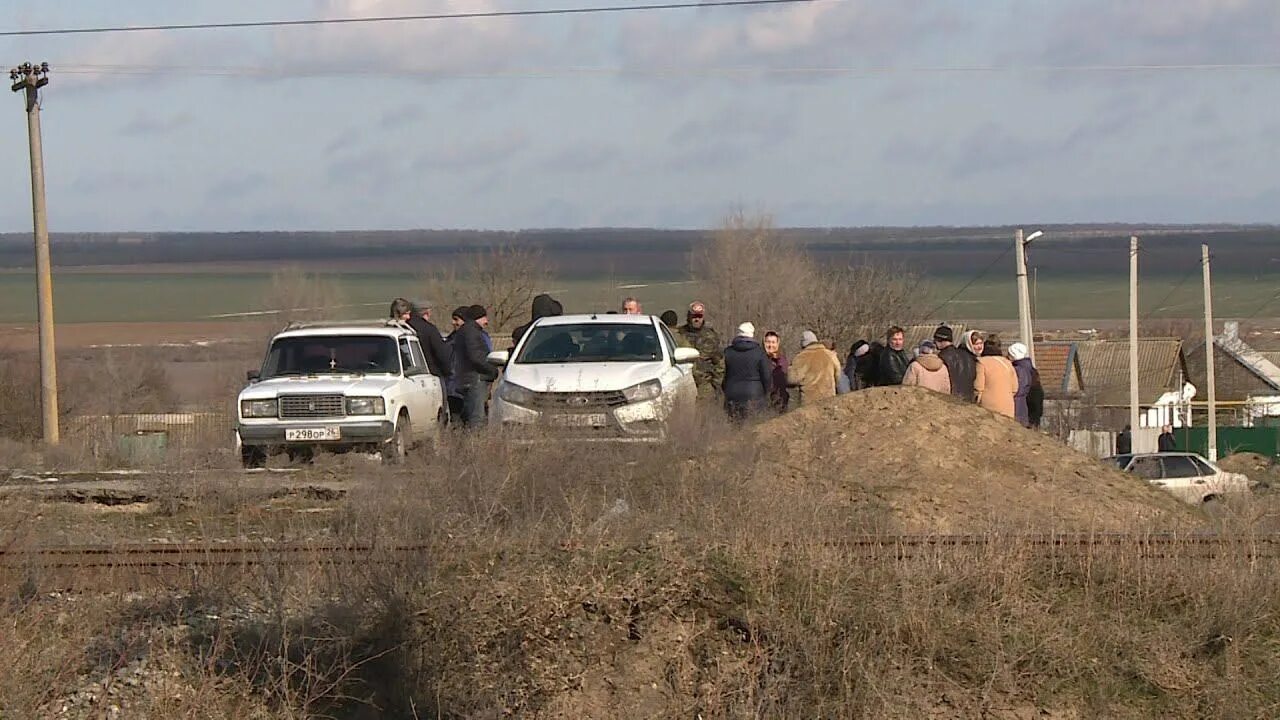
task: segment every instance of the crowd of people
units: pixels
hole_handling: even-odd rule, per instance
[[[780,333],[766,330],[757,342],[757,327],[750,321],[741,323],[728,344],[707,322],[706,304],[696,300],[689,305],[682,325],[675,310],[666,310],[659,317],[680,344],[700,351],[692,371],[700,400],[719,400],[730,418],[738,422],[764,413],[784,413],[795,406],[873,387],[903,385],[918,386],[963,400],[1012,418],[1027,427],[1038,427],[1043,413],[1044,389],[1025,343],[1016,342],[1003,349],[997,337],[974,329],[962,333],[958,344],[950,326],[940,325],[929,339],[908,350],[904,327],[889,327],[883,338],[855,340],[842,363],[831,340],[822,340],[812,329],[801,332],[798,352],[788,357]],[[460,306],[451,313],[451,329],[445,336],[433,322],[431,304],[398,298],[391,303],[391,317],[410,325],[419,336],[429,372],[440,378],[452,418],[466,429],[484,425],[488,398],[499,371],[486,360],[493,347],[486,310],[482,305]],[[538,319],[564,314],[563,305],[546,293],[533,297],[530,321],[512,330],[512,348]],[[643,314],[641,302],[630,296],[621,305],[621,314]]]
[[[909,351],[903,327],[892,326],[881,339],[854,341],[843,363],[835,352],[833,341],[822,341],[813,330],[802,331],[799,351],[792,357],[786,356],[779,334],[768,330],[757,343],[754,323],[745,322],[738,326],[733,340],[719,354],[704,354],[703,362],[714,367],[702,373],[698,383],[722,396],[726,413],[736,421],[765,412],[784,413],[796,402],[810,402],[872,387],[903,385],[918,386],[974,403],[999,414],[1014,418],[1027,427],[1038,427],[1043,413],[1044,390],[1026,345],[1019,342],[1002,349],[999,339],[977,330],[966,331],[957,345],[952,328],[941,324],[930,338]],[[715,333],[704,326],[703,332]]]

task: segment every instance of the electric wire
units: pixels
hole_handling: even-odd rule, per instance
[[[70,35],[142,32],[313,26],[479,19],[623,13],[728,7],[771,6],[826,2],[831,0],[700,0],[696,2],[673,2],[636,4],[624,6],[594,6],[578,8],[562,8],[480,11],[332,18],[194,23],[181,23],[129,26],[111,26],[0,31],[0,37]]]

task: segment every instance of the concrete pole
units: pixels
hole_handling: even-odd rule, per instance
[[[1216,390],[1214,352],[1214,336],[1212,306],[1211,278],[1209,246],[1202,243],[1202,261],[1204,306],[1207,399],[1208,403],[1207,446],[1207,456],[1212,463],[1218,460],[1216,436],[1217,425],[1216,418]]]
[[[41,397],[43,438],[46,445],[57,445],[60,440],[51,266],[47,220],[40,119],[39,89],[48,83],[47,65],[26,64],[11,71],[12,90],[25,92],[29,137],[33,216],[34,245],[37,277],[40,364],[41,368]]]
[[[1027,345],[1030,356],[1034,364],[1034,344],[1032,338],[1032,325],[1025,252],[1024,231],[1020,228],[1015,231],[1016,276],[1017,280],[1019,324],[1019,333],[1021,341]]]
[[[1129,319],[1130,325],[1129,369],[1130,383],[1130,424],[1132,433],[1136,437],[1140,425],[1139,396],[1138,347],[1138,239],[1135,235],[1130,237],[1130,282],[1129,289],[1130,311]]]

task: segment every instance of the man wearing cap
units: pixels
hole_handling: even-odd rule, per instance
[[[700,399],[716,397],[720,392],[724,374],[723,346],[716,331],[705,323],[705,306],[702,302],[696,301],[690,304],[686,318],[686,324],[678,328],[679,335],[689,347],[697,349],[700,353],[700,359],[694,364],[693,375]]]
[[[461,328],[455,332],[459,335],[455,350],[461,354],[457,362],[458,372],[456,386],[462,397],[462,422],[464,427],[471,429],[483,426],[485,422],[485,407],[492,381],[497,378],[497,370],[486,360],[491,348],[485,328],[487,324],[487,312],[482,306],[476,305],[467,309],[467,317]]]
[[[424,301],[417,301],[412,304],[412,313],[407,323],[417,334],[424,352],[425,358],[429,372],[436,377],[446,378],[452,374],[452,350],[444,340],[438,329],[431,321],[431,303]]]
[[[726,412],[731,420],[741,421],[766,409],[771,389],[772,366],[766,353],[755,339],[755,326],[748,321],[738,326],[734,340],[724,351],[725,370],[722,385]]]
[[[801,405],[836,396],[839,378],[842,369],[837,355],[820,342],[813,331],[805,330],[802,335],[802,350],[792,358],[788,374],[788,382],[792,385],[799,386]]]
[[[975,401],[974,382],[976,374],[976,357],[955,345],[953,329],[943,323],[933,333],[933,341],[938,349],[938,356],[947,368],[953,396],[971,402]]]

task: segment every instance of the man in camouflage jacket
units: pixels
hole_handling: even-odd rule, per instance
[[[701,355],[694,365],[693,374],[696,383],[699,399],[705,399],[718,397],[724,373],[723,344],[716,331],[705,323],[705,305],[701,302],[696,301],[690,304],[686,319],[686,324],[679,327],[678,332],[681,339],[690,346],[697,349]]]

